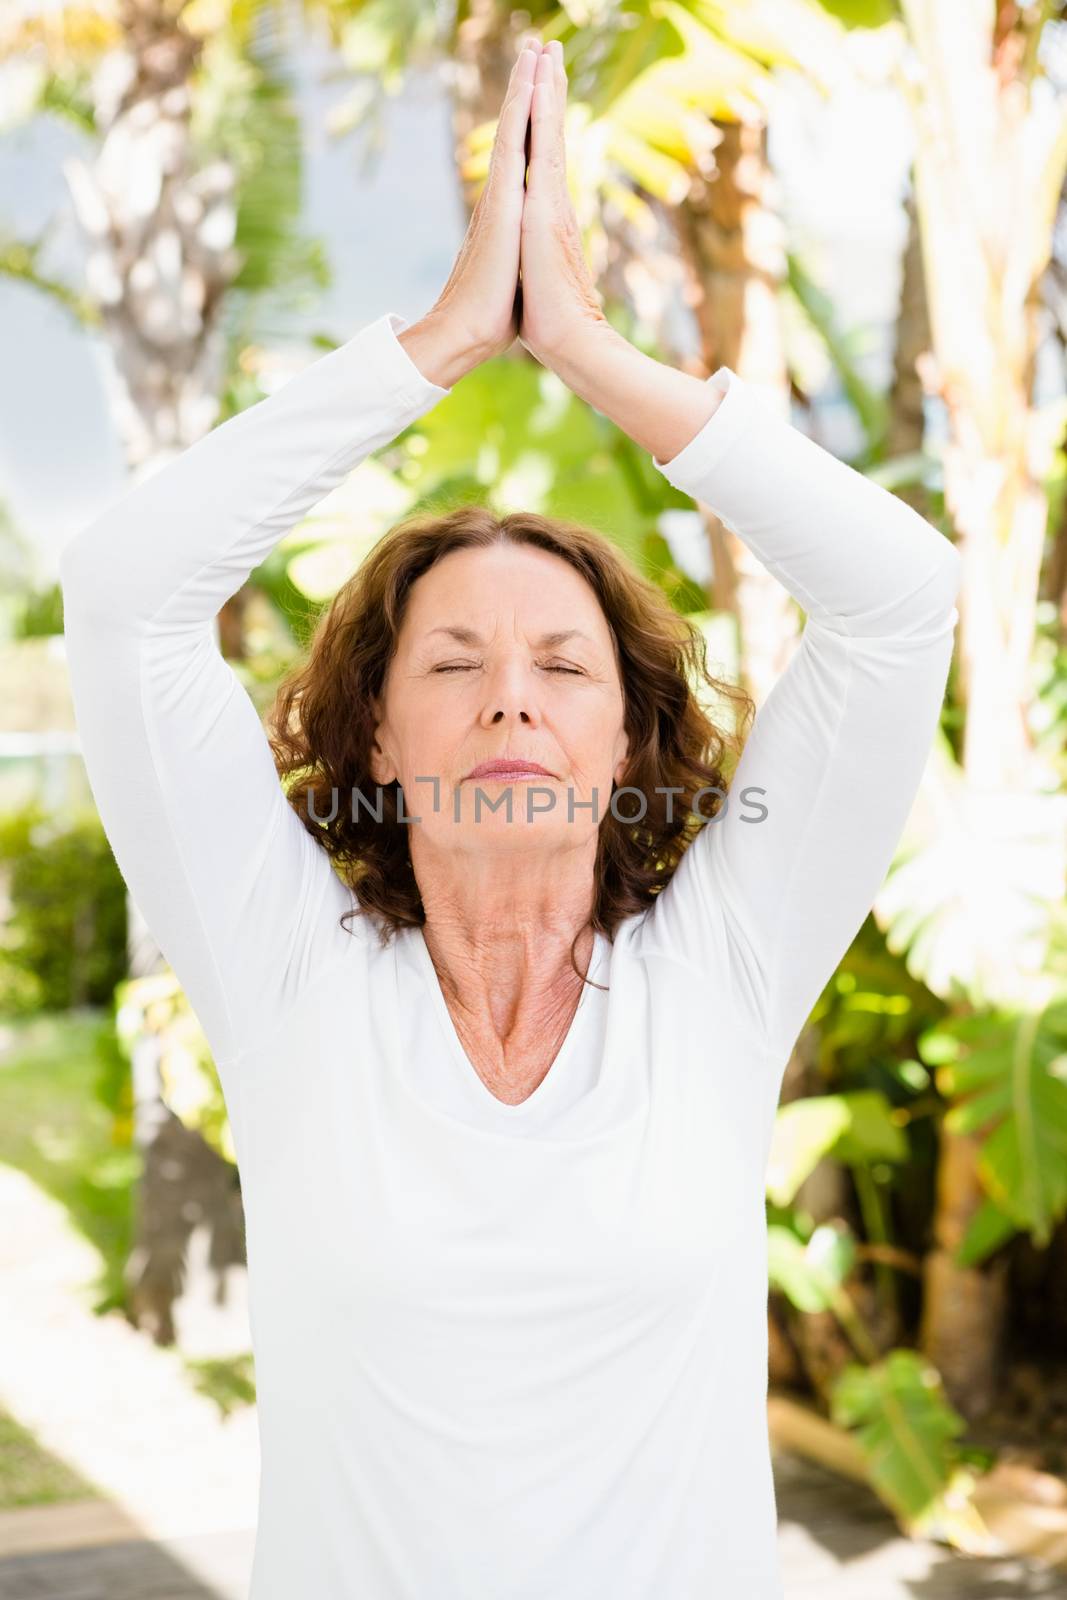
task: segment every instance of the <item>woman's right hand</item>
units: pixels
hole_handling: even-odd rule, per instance
[[[508,349],[517,337],[519,321],[517,298],[526,159],[526,137],[540,43],[525,42],[515,61],[497,127],[486,181],[473,211],[466,234],[449,277],[434,306],[423,321],[428,327],[422,358],[417,352],[418,339],[401,338],[425,372],[424,356],[429,358],[430,340],[435,337],[454,354],[451,368],[437,356],[438,370],[446,375],[437,380],[449,387],[462,372]]]

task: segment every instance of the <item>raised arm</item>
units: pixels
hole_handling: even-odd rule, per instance
[[[718,998],[741,1012],[765,1049],[781,1061],[868,912],[905,824],[937,724],[953,646],[960,560],[953,546],[911,508],[819,447],[775,412],[769,400],[725,366],[704,382],[636,351],[604,318],[587,269],[566,181],[564,134],[567,81],[560,48],[553,43],[538,64],[531,117],[532,151],[523,226],[523,343],[574,391],[633,437],[673,485],[708,504],[794,596],[808,616],[798,649],[756,716],[731,786],[729,805],[697,836],[653,906],[646,932],[651,941],[699,973],[722,972],[731,992]]]
[[[890,863],[914,799],[938,721],[952,652],[961,562],[956,549],[912,508],[823,449],[777,413],[768,398],[726,366],[703,382],[646,357],[609,330],[597,329],[586,342],[571,340],[563,371],[568,380],[649,449],[676,452],[653,462],[671,483],[711,507],[803,607],[807,620],[794,656],[760,708],[734,775],[727,807],[700,832],[652,909],[650,937],[698,969],[725,949],[732,995],[772,1052],[783,1058],[866,916]]]
[[[280,391],[225,423],[127,494],[66,546],[60,564],[73,699],[90,782],[118,864],[151,930],[189,995],[218,1063],[230,1059],[268,1033],[336,948],[337,925],[352,897],[285,797],[255,707],[215,645],[214,616],[277,542],[357,465],[430,408],[470,369],[514,342],[526,134],[536,50],[518,54],[499,119],[486,182],[449,278],[428,315],[413,325],[388,312],[286,383]]]
[[[146,921],[190,997],[217,1061],[226,1061],[282,1014],[316,963],[316,938],[327,937],[347,903],[333,868],[286,800],[257,711],[215,642],[214,617],[282,536],[369,454],[385,445],[449,391],[423,375],[399,340],[406,320],[389,312],[286,382],[279,391],[228,421],[130,491],[67,544],[59,560],[72,693],[90,785],[119,867]]]
[[[674,485],[710,506],[797,600],[807,617],[797,649],[757,714],[734,775],[727,810],[699,834],[666,892],[674,897],[656,910],[669,941],[699,951],[701,927],[723,918],[740,1000],[783,1062],[812,1007],[863,923],[892,859],[920,782],[939,717],[952,653],[961,562],[955,548],[909,506],[834,457],[776,414],[766,398],[726,367],[708,381],[727,386],[719,408],[675,457],[654,463]],[[765,812],[741,803],[750,787]]]

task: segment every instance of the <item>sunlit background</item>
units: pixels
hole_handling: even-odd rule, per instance
[[[563,40],[569,75],[568,172],[590,262],[610,320],[646,351],[704,376],[722,363],[763,386],[799,428],[918,508],[965,556],[957,645],[940,729],[907,830],[873,911],[809,1019],[786,1074],[767,1176],[771,1284],[769,1408],[787,1595],[836,1599],[1067,1594],[1067,758],[1067,530],[1064,523],[1067,33],[1062,5],[933,0],[650,0],[513,8],[333,0],[51,5],[7,2],[0,25],[0,1597],[244,1597],[255,1521],[258,1455],[239,1187],[224,1102],[200,1028],[119,877],[84,778],[67,682],[55,561],[65,541],[132,483],[387,310],[418,320],[445,282],[479,189],[505,80],[523,32]],[[418,504],[478,500],[578,518],[605,531],[706,631],[714,658],[762,700],[794,649],[804,617],[712,514],[673,491],[638,449],[518,347],[474,372],[295,528],[220,614],[219,643],[263,711],[319,613],[380,533]],[[181,412],[171,406],[166,369],[189,373]]]

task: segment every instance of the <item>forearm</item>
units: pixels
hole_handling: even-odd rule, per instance
[[[712,417],[722,397],[704,381],[640,352],[606,322],[591,323],[587,335],[570,340],[566,349],[553,353],[548,363],[570,390],[610,419],[638,445],[663,463],[677,455]]]
[[[283,535],[370,452],[381,447],[446,392],[423,377],[400,345],[387,315],[299,373],[274,394],[214,430],[121,499],[65,547],[61,559],[66,647],[77,722],[91,788],[118,864],[153,933],[185,986],[218,1060],[234,1057],[288,1010],[300,985],[328,958],[342,890],[333,868],[285,797],[258,713],[213,639],[209,620]]]
[[[69,542],[59,558],[64,602],[112,628],[193,624],[211,619],[291,527],[309,513],[364,458],[386,444],[448,391],[423,375],[397,341],[393,324],[385,316],[361,329],[347,343],[310,364],[271,395],[220,426],[130,490]]]
[[[487,358],[487,352],[477,347],[470,337],[457,325],[454,319],[431,310],[427,315],[398,334],[398,340],[424,377],[430,382],[449,389]]]
[[[959,582],[959,556],[950,542],[905,502],[849,466],[791,424],[760,389],[726,368],[715,375],[726,391],[645,356],[614,331],[593,327],[550,364],[567,385],[615,422],[649,453],[670,483],[712,508],[814,619],[843,635],[909,636],[947,629]]]

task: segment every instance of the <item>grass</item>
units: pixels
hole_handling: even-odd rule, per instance
[[[134,1147],[115,1136],[115,1118],[96,1090],[107,1070],[108,1015],[90,1011],[43,1015],[0,1027],[0,1161],[18,1169],[66,1208],[72,1223],[99,1252],[102,1266],[95,1290],[94,1309],[100,1312],[125,1305],[123,1269],[131,1247],[133,1224],[133,1194],[141,1159]]]
[[[123,1304],[122,1268],[129,1246],[132,1221],[132,1186],[140,1163],[134,1154],[114,1142],[112,1114],[96,1093],[104,1062],[97,1045],[109,1021],[98,1013],[41,1015],[0,1027],[0,1161],[19,1170],[64,1206],[73,1224],[100,1253],[101,1263],[96,1310]],[[38,1443],[31,1432],[0,1409],[0,1510],[102,1497],[102,1492]]]
[[[0,1511],[35,1505],[103,1498],[102,1492],[67,1465],[40,1446],[32,1434],[7,1413],[0,1409]]]
[[[254,1403],[256,1396],[253,1355],[250,1351],[229,1358],[187,1359],[185,1365],[191,1381],[198,1391],[213,1401],[223,1416],[227,1416],[240,1407]]]
[[[124,1267],[132,1244],[135,1188],[142,1160],[129,1139],[129,1116],[115,1115],[109,1103],[125,1070],[117,1066],[109,1014],[86,1011],[41,1015],[0,1026],[0,1162],[17,1169],[64,1207],[71,1223],[100,1255],[100,1272],[93,1289],[93,1309],[99,1313],[125,1306]],[[101,1497],[102,1492],[38,1444],[31,1433],[0,1408],[0,1510]],[[191,1384],[214,1401],[223,1415],[255,1401],[253,1357],[248,1353],[229,1359],[186,1361]]]

